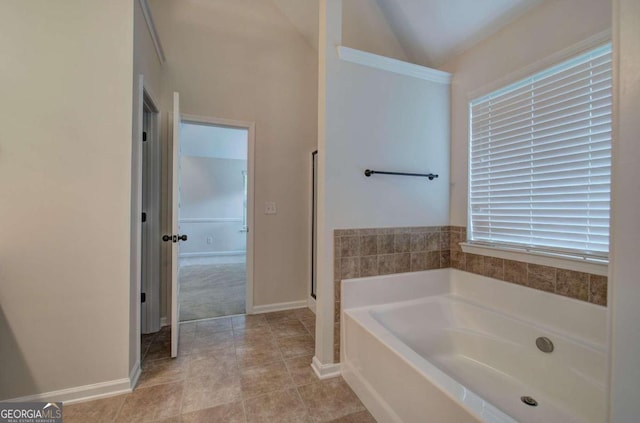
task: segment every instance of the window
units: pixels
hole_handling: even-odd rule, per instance
[[[607,44],[513,84],[470,102],[469,213],[469,242],[588,258],[604,259],[608,258],[611,154],[611,46]]]

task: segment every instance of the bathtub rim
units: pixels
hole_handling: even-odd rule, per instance
[[[515,295],[544,302],[549,301],[552,306],[567,307],[570,313],[575,310],[579,316],[587,315],[586,323],[573,315],[568,325],[548,323],[558,321],[558,315],[544,315],[540,318],[517,318],[527,324],[552,331],[604,354],[609,355],[607,339],[607,308],[583,301],[455,269],[440,269],[342,280],[341,288],[340,333],[341,346],[346,346],[345,333],[345,316],[348,315],[352,320],[405,363],[419,373],[448,397],[479,421],[484,417],[472,404],[465,404],[456,393],[455,385],[475,395],[481,404],[489,405],[495,413],[504,416],[506,423],[518,421],[457,381],[409,347],[370,314],[371,309],[422,300],[426,297],[450,295],[497,313],[513,317],[520,317],[519,313],[509,312],[514,309],[519,310],[517,305],[510,304],[506,307],[486,305],[493,302],[494,292],[491,288],[506,292],[508,295],[498,295],[500,301],[507,301]],[[350,375],[358,372],[351,365],[347,357],[346,348],[341,348],[340,354],[343,377],[350,383],[356,382],[363,389],[362,381],[366,383],[366,379]],[[361,317],[379,329],[379,333],[375,333],[358,318]],[[434,382],[431,375],[439,375],[444,384]],[[387,283],[393,278],[394,288],[389,294]],[[423,368],[416,367],[416,363],[426,364],[430,372],[425,372]],[[371,388],[364,387],[365,395],[371,397]],[[479,282],[487,283],[489,288],[479,289]],[[480,298],[476,301],[467,298],[479,293]],[[446,389],[447,382],[455,384],[453,389]],[[577,328],[578,333],[586,336],[573,335],[572,329]],[[597,334],[591,337],[594,321]],[[408,282],[409,290],[405,289],[403,282]],[[420,298],[415,297],[416,292],[421,292]],[[385,415],[391,420],[391,416],[387,411]],[[384,407],[375,407],[384,411]],[[429,281],[432,276],[435,280]]]

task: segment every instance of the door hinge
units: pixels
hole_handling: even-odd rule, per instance
[[[147,133],[148,132],[144,131],[142,133],[142,141],[147,141]]]
[[[142,220],[142,222],[146,222],[147,218],[146,212],[142,212],[141,222]]]
[[[146,293],[141,293],[141,303],[145,303],[146,301]]]

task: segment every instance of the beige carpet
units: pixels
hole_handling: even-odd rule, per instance
[[[201,319],[245,313],[246,279],[246,270],[244,262],[235,264],[183,265],[179,270],[180,296],[180,321]]]

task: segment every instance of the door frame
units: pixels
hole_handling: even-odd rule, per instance
[[[157,99],[153,92],[146,82],[143,74],[139,74],[136,80],[133,102],[132,121],[131,179],[130,247],[130,314],[129,318],[130,328],[129,359],[129,377],[131,389],[135,386],[141,371],[140,367],[141,357],[141,297],[142,241],[142,224],[141,220],[142,206],[142,178],[143,166],[142,143],[143,120],[145,105],[153,105],[156,111],[155,121],[156,137],[160,137],[161,119]]]
[[[254,250],[255,228],[254,222],[255,176],[255,122],[243,121],[214,117],[210,117],[188,114],[181,114],[181,123],[188,123],[246,129],[247,133],[248,152],[247,159],[247,223],[248,229],[247,236],[246,259],[246,291],[245,308],[246,314],[252,314],[254,303]]]
[[[147,132],[147,141],[141,142],[141,148],[147,147],[147,154],[142,154],[141,162],[142,166],[141,194],[143,199],[147,200],[147,210],[140,210],[148,215],[145,225],[141,225],[141,241],[145,241],[141,246],[141,266],[146,272],[146,281],[141,278],[141,292],[146,293],[146,300],[144,306],[141,302],[141,321],[146,323],[145,328],[141,328],[142,333],[153,333],[159,331],[161,327],[161,287],[160,276],[161,254],[161,173],[160,112],[152,95],[147,89],[143,88],[143,112],[142,132]],[[144,122],[145,114],[149,118],[145,126]],[[143,313],[146,313],[146,319],[143,319]],[[142,230],[146,226],[146,233]]]

